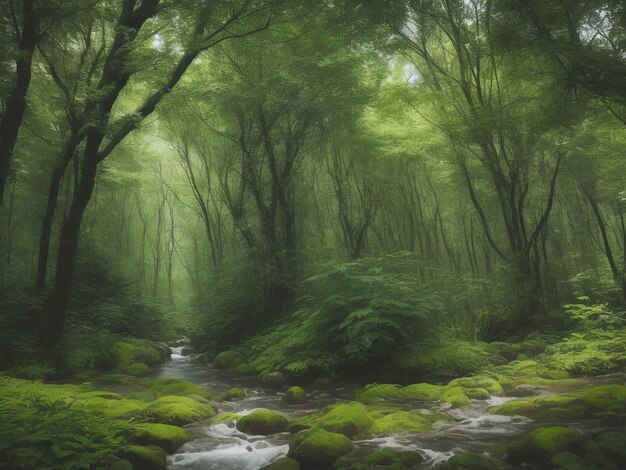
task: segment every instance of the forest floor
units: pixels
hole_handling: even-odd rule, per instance
[[[360,385],[336,383],[323,379],[295,386],[295,379],[277,371],[255,375],[233,358],[239,354],[231,351],[218,355],[211,365],[204,364],[206,356],[184,357],[179,354],[182,347],[175,348],[173,358],[165,363],[170,351],[163,344],[126,338],[113,345],[118,365],[106,373],[83,372],[60,384],[0,376],[0,460],[4,468],[110,468],[114,469],[213,468],[325,469],[416,468],[469,469],[515,468],[618,469],[626,467],[626,392],[624,368],[626,329],[610,331],[610,337],[571,336],[546,348],[534,340],[518,343],[492,343],[488,345],[498,363],[469,376],[452,379],[446,383],[382,384]],[[599,361],[611,365],[608,375],[595,373]]]

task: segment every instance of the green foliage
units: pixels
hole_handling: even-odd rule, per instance
[[[316,370],[326,372],[342,369],[354,372],[378,366],[388,359],[389,351],[414,341],[421,335],[425,335],[429,322],[437,315],[441,305],[436,295],[420,288],[415,278],[410,272],[404,271],[407,254],[398,254],[374,259],[364,259],[351,262],[331,262],[324,265],[305,281],[306,296],[301,299],[301,305],[287,321],[266,334],[252,340],[248,345],[255,358],[253,365],[259,369],[274,368],[283,368],[296,373],[304,373]]]
[[[47,397],[38,393],[38,388],[26,382],[14,381],[6,381],[0,388],[0,421],[4,424],[0,430],[0,465],[6,465],[10,468],[21,469],[42,468],[87,469],[110,464],[117,449],[121,448],[128,425],[123,422],[89,414],[72,406],[72,402],[62,398]]]

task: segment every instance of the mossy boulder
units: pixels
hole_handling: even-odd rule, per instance
[[[130,437],[133,442],[142,445],[155,445],[163,448],[169,453],[173,453],[190,439],[186,430],[180,427],[157,423],[138,423],[132,425],[130,429]]]
[[[214,358],[213,362],[213,366],[218,369],[234,369],[246,360],[240,352],[233,350],[228,351],[224,351],[220,353]]]
[[[286,457],[278,459],[270,464],[261,468],[260,470],[300,470],[300,465],[298,461],[294,459]]]
[[[366,408],[363,404],[356,402],[349,402],[347,403],[340,403],[331,405],[317,412],[304,417],[293,420],[289,428],[290,432],[296,432],[303,429],[318,427],[330,432],[343,434],[348,437],[352,437],[365,434],[370,430],[374,423],[373,419],[369,415]]]
[[[233,400],[242,399],[246,397],[246,393],[244,389],[239,387],[235,387],[230,389],[224,394],[223,399],[226,400]]]
[[[369,416],[373,419],[374,423],[371,427],[371,434],[376,436],[386,434],[413,434],[422,433],[431,430],[432,421],[438,418],[434,416],[425,416],[416,411],[409,411],[388,407],[375,407],[369,410]]]
[[[258,375],[258,380],[263,386],[275,388],[282,386],[285,382],[285,378],[283,373],[278,371],[271,371],[269,372],[264,372]]]
[[[208,365],[211,361],[210,359],[211,357],[212,356],[208,353],[202,353],[191,357],[190,360],[193,363]]]
[[[246,434],[259,435],[268,435],[287,431],[289,424],[288,420],[280,414],[270,410],[260,409],[254,411],[238,420],[236,424],[236,429]]]
[[[295,386],[288,389],[283,396],[282,401],[292,405],[305,403],[308,402],[309,398],[305,391],[301,387]]]
[[[381,469],[401,470],[414,468],[422,462],[423,458],[419,453],[411,451],[402,451],[398,452],[389,448],[385,448],[370,454],[357,456],[351,454],[341,457],[335,464],[335,468],[339,470],[370,470]]]
[[[148,404],[143,412],[143,416],[163,423],[177,425],[183,425],[213,417],[216,411],[210,406],[196,401],[188,397],[174,396],[164,396]]]
[[[442,464],[436,467],[439,470],[503,470],[511,468],[507,463],[487,455],[467,454],[459,454],[452,457]]]
[[[113,349],[119,365],[127,364],[135,362],[139,362],[149,365],[155,365],[164,362],[171,353],[171,349],[165,345],[145,340],[133,338],[125,338],[113,344]]]
[[[579,449],[583,443],[583,436],[578,432],[572,429],[563,427],[545,427],[537,429],[515,441],[509,446],[507,454],[507,461],[515,465],[519,465],[526,462],[541,465],[549,465],[552,458],[558,454],[565,452],[570,452]]]
[[[255,369],[249,364],[245,362],[244,362],[235,367],[232,371],[238,374],[247,374],[254,373]]]
[[[490,394],[486,389],[482,388],[467,388],[465,389],[464,390],[464,394],[469,398],[479,400],[485,400],[489,399],[491,395]]]
[[[598,441],[599,449],[601,453],[609,458],[621,468],[626,468],[626,432],[618,432],[612,431],[610,432],[606,432],[599,436]]]
[[[446,387],[446,388],[441,397],[442,401],[449,404],[452,408],[467,409],[471,408],[471,402],[470,398],[466,394],[465,389],[458,387]]]
[[[197,395],[208,399],[211,395],[209,391],[193,383],[181,379],[173,378],[162,378],[155,381],[147,391],[157,397],[169,395],[186,396],[193,395]]]
[[[470,408],[471,402],[465,393],[465,389],[459,386],[455,386],[451,385],[445,386],[426,383],[419,383],[403,387],[398,385],[390,384],[383,384],[369,385],[364,388],[356,392],[356,399],[364,403],[375,403],[383,401],[405,402],[418,401],[438,401],[449,404],[454,408]]]
[[[504,391],[500,383],[491,377],[483,376],[475,376],[471,377],[465,377],[452,380],[448,385],[450,387],[459,387],[467,389],[475,389],[479,388],[487,391],[493,395],[503,395]]]
[[[146,373],[150,371],[150,367],[146,364],[141,362],[133,362],[127,363],[118,366],[115,370],[120,373],[130,375],[141,375]]]
[[[145,402],[139,400],[126,398],[119,398],[115,397],[111,398],[104,396],[91,395],[93,396],[85,396],[76,404],[84,406],[87,411],[99,415],[106,416],[110,418],[129,418],[141,416],[148,406]]]
[[[538,421],[549,421],[555,419],[574,419],[612,416],[622,417],[626,416],[626,386],[616,385],[606,385],[589,389],[576,394],[534,398],[534,399],[514,401],[492,408],[490,413],[509,415],[522,415]]]
[[[288,457],[292,458],[298,461],[303,469],[326,468],[333,468],[333,464],[341,457],[349,453],[353,450],[354,446],[347,437],[342,434],[327,431],[317,428],[316,429],[306,430],[298,432],[290,439]]]
[[[123,448],[118,455],[123,459],[129,461],[132,465],[133,470],[166,470],[166,451],[158,446],[148,446],[130,445]]]

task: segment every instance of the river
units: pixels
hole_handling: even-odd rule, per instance
[[[489,408],[515,398],[493,397],[488,400],[473,400],[471,410],[446,410],[453,419],[446,422],[438,422],[431,432],[406,436],[390,436],[354,442],[362,450],[388,447],[399,450],[411,450],[419,452],[425,457],[423,469],[432,468],[457,453],[484,452],[495,443],[508,440],[531,429],[534,423],[524,418],[492,415],[487,412]],[[174,470],[256,470],[287,454],[290,434],[284,433],[268,436],[250,436],[237,431],[235,427],[225,424],[195,423],[187,427],[191,440],[168,458],[168,468]],[[189,357],[180,356],[180,348],[175,348],[171,360],[155,369],[152,376],[180,378],[195,383],[215,392],[224,392],[233,387],[246,388],[247,395],[245,399],[217,404],[219,412],[232,412],[244,415],[260,408],[275,410],[290,418],[321,409],[326,405],[350,399],[351,391],[341,386],[330,388],[308,389],[310,401],[302,405],[287,405],[281,399],[281,391],[261,387],[252,377],[238,376],[201,364],[192,363]],[[441,409],[433,404],[423,404],[422,412],[427,413]]]

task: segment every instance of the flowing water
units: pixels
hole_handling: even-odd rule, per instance
[[[531,421],[518,417],[489,415],[488,408],[516,398],[493,397],[482,401],[474,400],[471,410],[446,410],[453,420],[436,423],[432,432],[408,436],[390,436],[354,442],[363,451],[387,447],[399,450],[412,450],[424,455],[423,469],[432,468],[457,453],[483,453],[495,443],[506,441],[535,427]],[[251,436],[238,432],[234,426],[225,424],[196,423],[186,427],[192,439],[167,459],[169,469],[201,470],[256,470],[287,454],[290,434],[284,433],[267,436]],[[248,395],[245,399],[217,404],[219,412],[233,412],[243,416],[259,408],[275,410],[290,418],[321,409],[327,405],[349,399],[351,394],[349,390],[340,386],[327,389],[307,390],[311,399],[308,403],[301,405],[288,405],[281,401],[281,393],[276,390],[262,388],[253,378],[236,376],[205,365],[192,363],[189,358],[180,356],[180,348],[173,348],[172,360],[154,370],[155,377],[172,377],[188,380],[216,392],[224,392],[233,387],[244,387]],[[432,406],[420,411],[431,413],[440,409]]]

